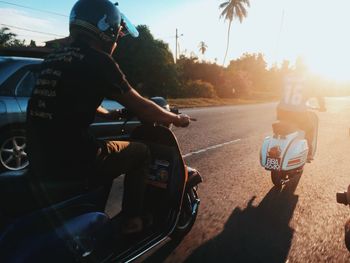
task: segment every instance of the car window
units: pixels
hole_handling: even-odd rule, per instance
[[[123,107],[123,106],[115,101],[107,99],[104,99],[101,105],[105,108],[109,110],[118,109],[124,108]]]
[[[0,86],[0,96],[15,96],[16,92],[16,89],[18,85],[29,70],[40,68],[38,64],[33,64],[31,65],[27,65],[23,66],[20,68],[6,79]]]
[[[17,63],[14,63],[13,61],[0,58],[0,85],[6,81],[9,77],[21,67],[21,64]]]
[[[3,96],[15,96],[15,89],[18,82],[25,74],[27,71],[27,69],[22,68],[18,70],[4,81],[5,82],[1,84],[0,89],[0,95]]]
[[[36,82],[38,76],[38,72],[34,69],[29,69],[31,70],[28,70],[19,82],[17,86],[15,94],[19,97],[30,97],[31,94]]]

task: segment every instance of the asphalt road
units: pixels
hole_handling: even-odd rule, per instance
[[[180,244],[169,242],[148,257],[145,262],[290,262],[350,262],[350,253],[345,249],[343,231],[344,223],[350,216],[350,208],[335,203],[335,193],[346,189],[350,181],[350,138],[349,134],[350,122],[350,98],[333,98],[327,100],[327,112],[318,114],[320,121],[317,153],[313,162],[305,166],[305,170],[299,181],[292,181],[280,191],[273,188],[269,173],[259,166],[259,151],[264,137],[271,134],[271,124],[275,118],[275,103],[265,104],[195,109],[183,111],[199,120],[184,130],[179,128],[174,129],[180,143],[182,151],[188,164],[198,169],[204,178],[204,182],[199,189],[201,203],[198,218],[192,230]]]

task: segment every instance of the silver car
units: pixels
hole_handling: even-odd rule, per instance
[[[26,141],[25,134],[26,112],[27,104],[38,75],[40,64],[44,59],[18,57],[0,56],[0,170],[19,170],[28,166],[28,160],[26,152]],[[116,121],[107,121],[103,119],[96,118],[95,122],[90,127],[95,136],[100,139],[123,139],[128,136],[133,129],[141,123],[137,120],[125,122],[124,120]],[[104,100],[102,106],[108,109],[119,109],[123,106],[112,100]]]

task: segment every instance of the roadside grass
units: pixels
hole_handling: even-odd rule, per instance
[[[184,108],[203,107],[216,106],[239,105],[249,104],[264,103],[269,102],[278,101],[278,96],[257,96],[253,98],[230,98],[226,99],[222,98],[185,98],[171,99],[167,99],[170,105],[179,108]]]

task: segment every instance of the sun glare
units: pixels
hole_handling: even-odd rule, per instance
[[[349,61],[344,61],[340,58],[335,58],[333,59],[320,59],[310,60],[309,65],[311,71],[321,76],[335,81],[339,81],[341,82],[345,81],[349,81],[350,77],[349,71],[350,65]]]
[[[297,0],[293,1],[285,0],[282,7],[283,15],[281,22],[282,26],[279,45],[279,59],[288,59],[294,62],[296,57],[302,56],[311,71],[324,77],[338,81],[350,80],[350,54],[349,50],[350,42],[350,37],[344,30],[346,25],[350,25],[350,19],[347,12],[350,8],[350,4],[346,1],[337,1],[337,12],[329,12],[329,2],[325,1],[307,0],[309,1]]]

